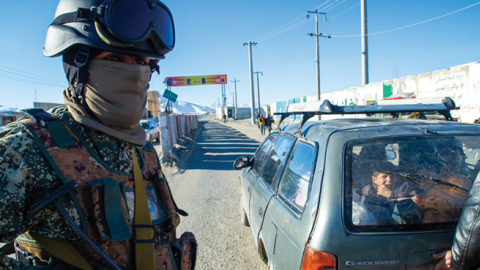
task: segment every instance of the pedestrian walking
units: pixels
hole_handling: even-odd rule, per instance
[[[257,125],[260,130],[260,126],[259,122],[261,115],[262,114],[258,113],[256,118],[257,120]]]
[[[144,114],[150,79],[159,69],[158,63],[175,46],[175,33],[172,13],[161,1],[60,0],[55,18],[48,28],[43,54],[48,57],[62,56],[64,69],[69,85],[63,92],[65,106],[56,107],[48,112],[38,109],[24,109],[25,117],[6,126],[0,134],[0,242],[8,243],[0,251],[0,269],[129,269],[144,270],[177,268],[194,269],[197,243],[192,233],[185,233],[177,239],[176,229],[180,222],[180,215],[187,216],[186,212],[177,207],[152,145],[146,141],[146,133],[139,123]],[[16,253],[17,260],[7,257],[12,253]]]
[[[261,115],[263,114],[260,114],[259,121],[258,121],[260,129],[262,135],[265,135],[265,118]]]
[[[267,131],[268,129],[268,134],[270,134],[272,129],[272,125],[274,122],[273,118],[268,114],[267,113],[267,118],[265,118],[265,124]]]

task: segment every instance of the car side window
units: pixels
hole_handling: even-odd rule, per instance
[[[316,157],[316,149],[312,146],[302,142],[299,142],[292,155],[285,171],[280,185],[279,192],[280,197],[298,212],[302,212],[305,206],[308,194],[309,186],[314,172]]]
[[[269,137],[268,137],[266,141],[263,144],[257,151],[254,158],[254,162],[252,168],[253,171],[257,174],[259,174],[261,168],[265,157],[270,150],[271,147],[274,143],[277,137],[277,135],[273,135]]]
[[[283,164],[283,162],[288,156],[294,144],[294,140],[288,139],[284,137],[280,137],[275,144],[272,150],[268,154],[265,160],[264,165],[259,175],[262,181],[271,189],[272,189],[273,180],[279,167]]]

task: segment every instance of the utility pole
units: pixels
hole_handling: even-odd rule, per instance
[[[306,35],[315,36],[316,38],[316,54],[317,74],[317,99],[321,101],[321,96],[320,75],[320,61],[319,42],[319,37],[324,37],[331,38],[331,36],[330,35],[326,36],[321,33],[319,33],[318,24],[319,24],[318,20],[318,16],[319,14],[324,15],[326,20],[326,13],[322,12],[318,12],[318,10],[314,10],[316,11],[308,11],[308,13],[313,13],[315,14],[316,28],[316,34],[310,33]],[[318,119],[321,120],[321,116],[319,114]],[[307,19],[308,17],[310,15],[307,15]]]
[[[258,99],[258,108],[260,114],[261,112],[261,107],[260,96],[259,83],[259,79],[258,74],[260,73],[263,77],[263,72],[257,72],[259,71],[253,73],[257,75],[257,83]]]
[[[367,13],[366,0],[360,0],[361,2],[361,35],[362,41],[361,39],[362,53],[362,85],[365,85],[369,83],[368,64],[368,53],[367,34],[368,36],[367,27]]]
[[[225,114],[226,103],[226,99],[225,84],[221,84],[222,94],[222,115]]]
[[[251,98],[251,116],[252,124],[255,124],[255,98],[254,94],[253,69],[252,56],[251,47],[252,43],[254,45],[258,44],[255,42],[250,42],[242,44],[245,45],[243,46],[248,45],[249,55],[250,74],[250,78]]]
[[[237,94],[236,83],[240,81],[241,80],[236,80],[236,78],[232,81],[230,82],[234,82],[235,86],[235,120],[238,120],[237,115]]]

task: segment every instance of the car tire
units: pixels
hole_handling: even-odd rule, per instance
[[[241,219],[241,223],[245,226],[250,226],[248,218],[244,210],[242,209]]]

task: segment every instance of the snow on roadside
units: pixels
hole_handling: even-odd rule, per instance
[[[213,109],[207,106],[198,105],[196,104],[184,101],[177,100],[173,105],[173,112],[177,114],[206,114],[209,112],[213,112]],[[160,96],[160,101],[162,106],[163,106],[167,103],[167,99],[162,96]]]

